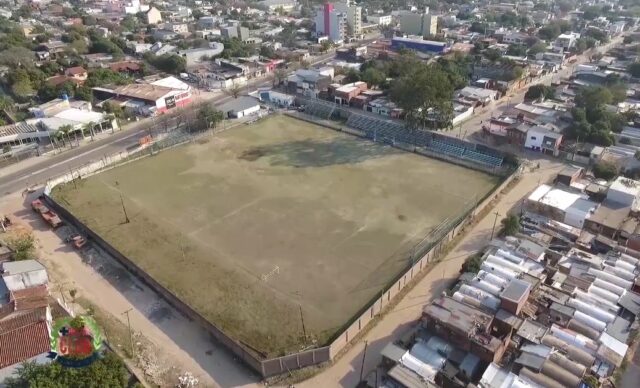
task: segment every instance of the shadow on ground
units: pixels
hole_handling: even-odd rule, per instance
[[[302,140],[251,148],[244,151],[238,158],[249,161],[254,161],[264,157],[268,158],[269,162],[272,166],[283,166],[303,168],[310,167],[324,167],[335,165],[360,163],[368,160],[405,152],[389,146],[382,146],[373,142],[359,141],[349,138],[334,138],[326,140]]]

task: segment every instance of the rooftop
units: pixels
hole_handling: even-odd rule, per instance
[[[152,85],[153,84],[139,84],[135,83],[133,84],[118,86],[113,89],[113,92],[119,95],[123,95],[134,98],[150,101],[155,101],[159,99],[164,97],[173,91],[173,89],[168,87]]]
[[[476,324],[488,326],[492,320],[492,316],[482,311],[448,297],[441,297],[424,307],[424,313],[431,318],[455,327],[461,331],[467,333],[476,333]]]
[[[511,301],[516,302],[520,302],[524,299],[526,299],[529,293],[531,288],[530,284],[522,280],[518,279],[512,279],[499,296],[502,298]]]
[[[50,351],[50,335],[47,320],[46,308],[41,308],[24,313],[14,314],[4,319],[0,320],[0,369],[25,361],[36,356]]]
[[[548,332],[549,328],[541,324],[530,320],[525,318],[525,320],[518,330],[516,334],[521,337],[531,342],[536,344],[540,344],[543,336]]]

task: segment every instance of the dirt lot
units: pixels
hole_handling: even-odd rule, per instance
[[[312,339],[302,340],[301,305],[307,334],[321,344],[344,324],[406,266],[405,252],[437,225],[461,212],[474,198],[479,199],[495,185],[495,179],[487,175],[376,144],[283,116],[275,116],[252,125],[239,127],[222,133],[203,142],[166,151],[155,156],[102,173],[80,183],[57,187],[54,196],[78,217],[204,316],[235,337],[270,356],[308,344]]]

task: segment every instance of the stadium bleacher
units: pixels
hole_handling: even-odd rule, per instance
[[[362,132],[364,136],[374,141],[390,144],[403,143],[421,147],[430,151],[469,161],[491,167],[501,167],[504,158],[496,151],[488,147],[428,131],[410,129],[401,123],[371,116],[351,112],[345,125]],[[326,119],[330,118],[338,106],[329,102],[309,101],[305,108],[305,113]]]

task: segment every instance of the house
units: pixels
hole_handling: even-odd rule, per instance
[[[527,198],[526,205],[528,209],[534,212],[545,216],[551,219],[580,229],[587,225],[587,220],[590,219],[598,207],[598,203],[589,200],[586,194],[576,192],[572,190],[549,186],[544,184],[536,188],[531,195]]]
[[[315,70],[299,69],[292,75],[287,78],[287,88],[288,92],[293,94],[297,93],[306,95],[307,96],[317,96],[322,91],[327,90],[333,77],[333,69],[329,72],[321,70]]]
[[[160,29],[156,29],[153,33],[153,38],[157,40],[158,41],[169,41],[177,38],[178,36],[177,32],[166,30]]]
[[[336,87],[333,91],[334,101],[336,104],[343,105],[350,105],[351,100],[367,89],[367,83],[360,81],[353,83]]]
[[[262,0],[257,3],[259,7],[266,10],[270,12],[276,12],[281,10],[283,12],[290,12],[297,8],[297,0]]]
[[[492,335],[491,329],[494,316],[447,296],[441,296],[423,308],[422,319],[423,325],[432,332],[453,345],[473,354],[486,362],[499,362],[507,348],[510,338],[510,334],[501,339]]]
[[[162,22],[162,16],[160,11],[155,7],[151,7],[146,13],[145,15],[147,24],[156,25]]]
[[[67,68],[64,72],[64,76],[70,77],[76,80],[84,82],[88,77],[88,72],[84,68],[80,66],[76,66],[76,67]]]
[[[184,58],[185,58],[187,68],[195,66],[203,61],[203,58],[209,59],[217,56],[221,54],[224,50],[224,44],[216,42],[211,42],[208,47],[201,48],[197,48],[182,50],[177,51],[176,54]]]
[[[387,97],[380,97],[372,100],[365,105],[364,110],[373,113],[393,118],[399,118],[402,114],[403,110],[397,106],[394,102],[390,101]]]
[[[224,113],[225,117],[234,118],[241,118],[246,117],[250,115],[255,114],[260,111],[260,104],[258,100],[252,97],[246,96],[240,96],[218,107],[218,109]]]
[[[458,96],[469,100],[474,101],[483,106],[485,106],[493,101],[498,99],[498,91],[489,89],[480,88],[478,87],[468,86],[458,91]]]
[[[175,33],[182,35],[190,33],[189,32],[189,27],[187,23],[177,23],[173,22],[175,23],[166,23],[162,25],[162,30],[172,31]]]
[[[526,138],[524,146],[528,149],[542,152],[546,154],[557,156],[559,153],[559,148],[563,138],[562,134],[553,131],[543,126],[538,125],[529,129],[527,132]]]
[[[295,96],[290,95],[271,90],[261,90],[259,93],[260,100],[274,104],[280,107],[292,107],[295,103]]]
[[[143,75],[143,67],[142,63],[134,61],[122,61],[120,62],[113,63],[109,65],[109,69],[116,72],[121,73],[126,73],[126,74],[139,76]]]
[[[164,86],[141,83],[135,83],[137,84],[121,85],[113,88],[101,87],[92,88],[94,96],[102,100],[114,99],[124,106],[128,104],[135,105],[138,113],[148,115],[163,113],[173,108],[185,106],[191,102],[191,92]]]
[[[570,32],[572,33],[567,33],[561,34],[557,37],[553,43],[554,48],[561,49],[565,51],[568,51],[574,47],[577,41],[580,37],[579,33]]]

